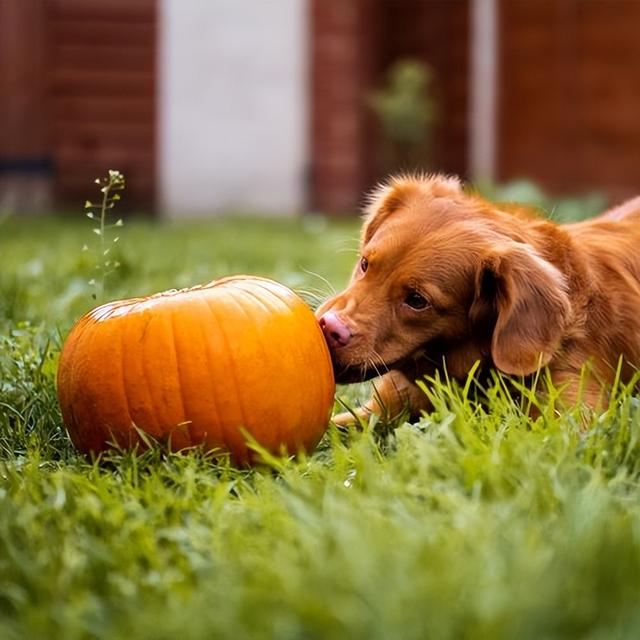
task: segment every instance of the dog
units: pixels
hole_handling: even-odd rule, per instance
[[[640,363],[640,197],[583,222],[560,225],[523,206],[494,204],[464,190],[458,178],[440,175],[398,176],[374,191],[365,210],[358,260],[347,288],[324,302],[316,312],[331,353],[337,383],[354,383],[382,375],[373,397],[357,412],[360,419],[376,413],[388,418],[407,410],[413,419],[429,408],[427,396],[415,382],[445,371],[449,377],[464,382],[473,367],[527,377],[547,366],[553,383],[561,392],[561,400],[567,407],[579,402],[597,410],[606,400],[606,390],[617,374],[630,381]],[[333,418],[338,425],[353,422],[355,417],[347,413]]]

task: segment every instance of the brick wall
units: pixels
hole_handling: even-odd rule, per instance
[[[48,126],[48,107],[46,85],[47,39],[45,6],[42,0],[22,0],[18,1],[0,1],[0,210],[31,211],[46,208],[50,203],[51,184],[50,175],[50,134]]]
[[[312,207],[336,213],[352,212],[370,178],[368,156],[370,152],[371,120],[366,104],[366,95],[374,85],[377,68],[377,31],[380,2],[376,0],[311,0],[311,155],[310,198]]]
[[[388,168],[382,159],[382,144],[374,117],[367,102],[373,89],[380,86],[389,67],[396,60],[409,57],[423,61],[434,70],[439,111],[433,154],[426,154],[423,168],[465,174],[467,150],[468,20],[468,0],[311,0],[311,149],[310,200],[314,208],[335,213],[353,213],[361,201],[363,193],[377,182]]]
[[[433,91],[436,98],[438,111],[434,128],[433,150],[424,157],[425,168],[467,176],[469,59],[469,0],[388,0],[384,6],[384,35],[381,44],[383,55],[381,70],[385,69],[395,60],[407,57],[422,61],[429,66],[433,73]]]
[[[638,27],[640,23],[640,2],[633,0],[525,0],[517,2],[500,0],[501,36],[500,58],[501,68],[499,155],[500,178],[505,179],[528,176],[554,192],[578,192],[584,190],[602,190],[616,201],[640,192],[640,72],[638,65],[640,50]]]
[[[109,0],[48,0],[47,5],[47,23],[49,34],[48,86],[50,105],[49,115],[55,195],[58,202],[71,204],[82,203],[88,194],[93,194],[92,180],[110,169],[120,169],[125,175],[128,185],[122,200],[125,207],[133,205],[149,208],[153,205],[155,194],[156,30],[156,0]]]

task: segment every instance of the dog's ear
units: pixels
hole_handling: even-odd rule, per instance
[[[491,355],[496,367],[505,373],[520,375],[530,374],[549,362],[560,345],[571,311],[565,278],[557,268],[538,254],[530,245],[513,242],[494,251],[483,259],[476,273],[475,296],[470,313],[472,319],[487,315],[488,310],[496,320],[491,343]]]
[[[364,211],[364,222],[361,233],[361,242],[363,245],[367,244],[385,220],[399,208],[402,206],[407,196],[408,189],[408,185],[403,184],[397,179],[393,179],[387,184],[378,186],[368,197],[368,203]]]
[[[367,205],[364,211],[364,221],[361,238],[362,244],[366,244],[389,216],[414,198],[422,196],[443,197],[459,195],[462,189],[461,183],[457,177],[437,174],[430,175],[402,175],[391,177],[388,182],[380,185],[369,195]]]

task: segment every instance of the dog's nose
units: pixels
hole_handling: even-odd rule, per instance
[[[320,318],[319,323],[322,329],[329,347],[333,349],[340,347],[346,346],[349,342],[352,336],[350,329],[334,312],[327,312]]]

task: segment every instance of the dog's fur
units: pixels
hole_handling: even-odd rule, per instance
[[[317,312],[321,320],[328,312],[349,330],[346,345],[329,339],[337,382],[355,382],[384,374],[375,396],[363,409],[363,416],[373,411],[393,415],[408,406],[414,416],[427,406],[426,396],[413,382],[445,368],[449,376],[462,381],[477,360],[483,370],[494,369],[519,376],[532,374],[541,366],[547,366],[556,385],[563,390],[567,405],[579,399],[594,408],[604,403],[603,389],[612,382],[621,357],[621,378],[629,379],[640,364],[640,197],[585,222],[559,225],[521,207],[495,205],[476,195],[465,194],[456,178],[437,176],[397,177],[375,191],[367,208],[361,236],[361,256],[346,290],[326,301]],[[415,305],[415,291],[429,303],[423,309],[413,309],[407,301]],[[590,372],[578,393],[582,367],[590,362]]]

